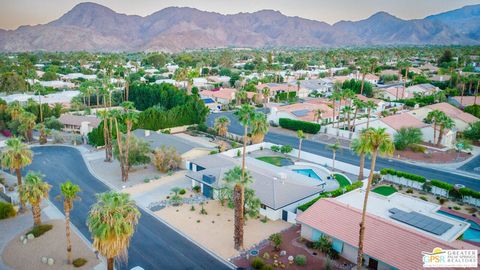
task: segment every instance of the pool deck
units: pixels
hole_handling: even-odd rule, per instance
[[[457,216],[461,217],[474,222],[478,225],[480,226],[480,219],[476,217],[470,216],[472,215],[467,215],[456,211],[454,210],[443,207],[442,207],[438,210],[440,210],[447,213]]]

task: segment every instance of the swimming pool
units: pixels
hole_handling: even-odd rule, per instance
[[[470,223],[470,227],[465,231],[463,235],[463,239],[466,240],[474,242],[480,242],[480,225],[475,222],[453,214],[451,214],[441,210],[438,210],[437,213],[447,216],[452,218]]]
[[[313,171],[315,170],[309,169],[292,169],[292,171],[297,172],[295,173],[301,174],[314,179],[319,180],[323,180]]]

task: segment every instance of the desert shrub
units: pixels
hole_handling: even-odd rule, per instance
[[[12,204],[3,202],[0,201],[0,220],[8,218],[13,217],[16,215],[16,212]]]
[[[413,189],[412,188],[408,188],[410,189],[407,189],[406,193],[413,193]]]
[[[461,207],[455,206],[452,208],[455,210],[461,210]]]
[[[197,192],[197,193],[201,191],[201,187],[197,185],[192,188],[193,190],[193,191]]]
[[[261,258],[257,257],[256,257],[252,260],[251,265],[253,269],[261,269],[263,268],[265,264],[263,260]]]
[[[307,133],[314,134],[318,133],[320,129],[320,125],[315,123],[308,122],[296,120],[294,120],[286,118],[280,118],[279,121],[279,125],[283,128],[292,130],[297,131],[297,130],[301,130]]]
[[[178,153],[174,147],[168,147],[162,146],[161,148],[157,148],[154,153],[154,163],[156,167],[160,172],[164,172],[165,173],[171,170],[173,170],[179,168],[181,161],[181,157]]]
[[[439,198],[438,200],[441,205],[442,205],[448,200],[444,198],[443,198]]]
[[[186,191],[185,189],[181,189],[178,193],[181,195],[183,195],[187,192]]]
[[[286,154],[290,153],[293,149],[292,146],[288,145],[284,145],[280,147],[280,151],[282,154]]]
[[[420,196],[419,198],[425,201],[428,201],[428,198],[425,196]]]
[[[26,233],[26,235],[31,234],[35,235],[34,236],[34,237],[38,237],[42,235],[53,228],[53,225],[49,224],[43,224],[36,226],[30,231]]]
[[[267,252],[265,252],[262,256],[265,260],[269,260],[270,258],[270,254]]]
[[[294,261],[297,265],[302,266],[307,264],[307,259],[305,255],[297,255],[296,257],[295,255]]]
[[[269,236],[269,241],[270,239],[271,243],[275,250],[279,250],[280,247],[283,241],[282,236],[280,233],[275,233]]]
[[[414,144],[412,145],[409,146],[409,147],[413,152],[420,153],[425,153],[426,151],[426,147],[422,146],[423,145]]]
[[[275,268],[271,265],[269,264],[264,265],[261,269],[262,270],[274,270]]]
[[[75,268],[76,267],[81,267],[87,263],[87,260],[83,258],[78,258],[74,260],[72,261],[74,262],[72,262]]]
[[[280,147],[276,145],[272,145],[274,146],[271,146],[271,150],[275,152],[280,152]]]

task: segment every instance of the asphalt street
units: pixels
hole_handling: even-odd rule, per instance
[[[434,179],[454,184],[461,184],[480,192],[480,176],[475,178],[448,172],[391,159],[385,158],[378,158],[376,164],[376,171],[385,168],[391,168],[402,171],[424,176],[428,179]],[[207,126],[213,127],[215,118],[222,116],[227,116],[231,121],[229,128],[229,132],[237,134],[243,134],[244,129],[236,119],[233,112],[222,112],[208,115]],[[332,152],[328,149],[326,144],[320,142],[308,140],[304,140],[302,144],[302,151],[304,151],[326,157],[332,157]],[[298,146],[298,139],[293,136],[269,131],[265,137],[265,141],[282,145],[290,145],[296,149]],[[343,149],[342,151],[338,151],[336,155],[336,160],[352,164],[359,165],[359,158],[351,150]],[[480,166],[480,157],[478,157],[463,166],[467,171],[472,168]],[[370,162],[368,159],[365,166],[370,166]]]
[[[142,215],[128,250],[128,261],[116,265],[118,269],[130,269],[135,266],[140,266],[147,270],[160,269],[230,269],[227,265],[220,261],[149,214],[140,209]],[[49,146],[45,147],[33,147],[34,156],[33,163],[24,170],[24,174],[29,170],[38,171],[45,175],[45,180],[53,186],[50,194],[50,198],[57,208],[63,212],[63,203],[55,199],[60,193],[60,184],[68,180],[80,186],[82,190],[80,194],[81,200],[75,202],[71,217],[72,222],[88,240],[92,241],[86,222],[90,206],[96,202],[95,194],[109,191],[108,187],[90,173],[79,151],[71,147],[59,146]]]

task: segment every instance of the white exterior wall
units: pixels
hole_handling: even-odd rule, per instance
[[[267,209],[263,209],[261,208],[259,209],[260,214],[266,216],[268,219],[276,221],[275,220],[283,219],[282,218],[282,209],[276,210],[274,210],[268,207],[265,208]]]
[[[313,239],[311,238],[313,229],[310,226],[302,224],[301,227],[301,237],[302,237],[310,241]]]
[[[341,255],[343,257],[348,260],[352,262],[356,262],[358,253],[358,249],[355,247],[348,244],[344,243],[343,248]]]

